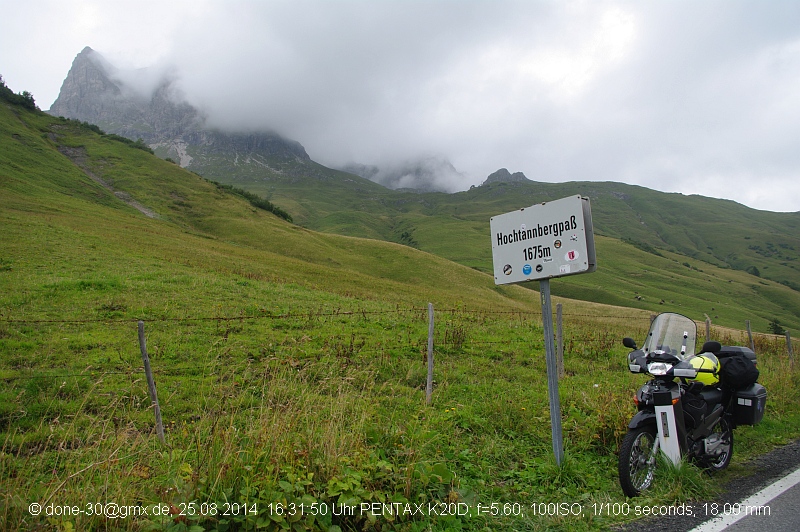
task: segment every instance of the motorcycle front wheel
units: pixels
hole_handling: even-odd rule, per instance
[[[654,477],[657,459],[656,427],[652,425],[646,425],[628,431],[621,445],[618,465],[620,484],[626,496],[631,497],[636,497],[651,486]]]

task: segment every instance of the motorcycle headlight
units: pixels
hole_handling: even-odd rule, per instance
[[[672,368],[673,365],[662,362],[649,363],[647,367],[648,371],[651,375],[658,376],[666,375],[668,371]]]

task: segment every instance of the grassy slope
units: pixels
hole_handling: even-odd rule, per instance
[[[313,178],[289,184],[281,180],[240,181],[237,185],[263,194],[292,213],[298,223],[316,230],[406,243],[486,273],[491,271],[491,250],[488,233],[490,217],[535,203],[579,193],[592,199],[595,233],[611,239],[597,239],[600,275],[576,277],[553,284],[555,293],[575,298],[659,311],[661,301],[675,300],[668,294],[688,292],[681,305],[684,311],[699,321],[707,314],[725,326],[741,327],[744,315],[756,330],[765,331],[774,317],[790,329],[800,327],[800,213],[787,214],[756,211],[730,201],[655,192],[644,188],[616,183],[499,183],[456,194],[417,194],[356,187],[344,179],[319,185]],[[641,248],[655,250],[663,257],[618,244],[621,237]],[[680,271],[675,262],[695,274],[671,276],[661,271]],[[756,267],[760,276],[744,274],[745,269]]]
[[[599,247],[608,274],[601,281],[576,277],[554,287],[556,293],[587,300],[657,310],[661,301],[671,301],[664,293],[691,292],[684,310],[699,320],[707,313],[724,325],[741,327],[741,316],[746,314],[757,330],[766,331],[769,321],[776,318],[791,329],[800,325],[800,212],[789,214],[756,211],[730,201],[662,193],[635,186],[609,182],[534,183],[497,183],[456,194],[417,194],[393,191],[354,175],[326,168],[312,161],[291,156],[242,155],[220,149],[210,154],[195,146],[193,169],[212,179],[244,188],[263,195],[290,213],[298,224],[317,231],[403,243],[484,272],[491,272],[491,249],[487,242],[489,217],[536,203],[579,193],[592,199],[596,234],[626,240],[644,249],[656,249],[680,255],[672,259],[713,274],[710,283],[683,276],[686,286],[674,286],[674,278],[647,274],[653,270],[673,269],[671,263],[652,256],[648,262],[608,241],[600,240]],[[630,283],[625,272],[631,271],[615,255],[623,251],[640,270],[635,283]],[[703,264],[759,274],[748,277],[707,268]],[[736,301],[720,301],[718,295],[724,293],[740,299]],[[733,306],[743,312],[717,311],[719,306]],[[725,285],[729,281],[746,285],[731,291]],[[783,290],[772,283],[784,284],[794,290]]]
[[[288,224],[176,166],[68,122],[2,105],[0,111],[0,481],[8,488],[0,501],[0,523],[12,530],[47,524],[60,529],[102,527],[105,521],[85,517],[34,520],[26,510],[31,501],[71,504],[113,500],[125,504],[241,501],[260,504],[257,519],[281,527],[265,509],[276,501],[355,502],[456,500],[467,503],[581,502],[588,514],[580,518],[503,517],[431,518],[383,524],[399,530],[466,528],[595,530],[619,518],[589,515],[592,502],[622,502],[615,478],[614,453],[632,408],[628,396],[642,380],[625,371],[618,337],[643,334],[648,314],[567,300],[567,376],[562,382],[562,408],[568,461],[561,471],[552,465],[541,332],[536,293],[517,286],[494,287],[491,276],[420,251],[390,243],[318,233]],[[772,346],[761,368],[771,396],[770,416],[761,427],[737,431],[739,450],[745,456],[800,433],[796,377],[784,371],[785,361]],[[134,332],[136,319],[145,319],[167,432],[167,450],[150,435],[152,421]],[[425,311],[417,310],[430,300],[437,306],[437,380],[433,405],[424,406]],[[677,501],[711,488],[710,482],[687,472],[687,480],[660,485],[652,501]],[[91,179],[59,147],[95,175],[159,215],[149,218]],[[183,524],[172,519],[127,519],[114,523],[130,530],[152,520],[160,529]],[[608,240],[639,261],[646,264],[651,255]],[[361,529],[368,518],[340,519],[341,528]],[[305,515],[305,526],[314,530],[332,523]],[[676,268],[672,275],[708,275]],[[195,320],[216,317],[247,316],[237,320]],[[196,520],[206,527],[218,526],[218,520]]]
[[[530,198],[532,203],[579,193],[591,197],[595,233],[615,238],[623,238],[658,249],[663,258],[652,254],[640,254],[614,240],[599,238],[597,244],[600,276],[582,276],[569,279],[558,293],[595,301],[659,310],[661,301],[675,301],[689,315],[700,321],[706,313],[719,323],[741,328],[743,316],[752,321],[757,330],[765,331],[769,319],[776,317],[791,327],[797,327],[800,314],[800,294],[797,290],[800,252],[800,213],[784,214],[755,211],[729,201],[676,194],[665,194],[617,183],[569,183],[565,184],[529,184],[521,187],[494,185],[482,191],[480,186],[467,193],[507,201],[511,198]],[[749,265],[756,265],[762,273],[761,278],[741,272]],[[775,279],[790,280],[795,289],[775,283]],[[771,255],[766,251],[768,247],[776,251]],[[634,295],[645,295],[643,302]],[[469,205],[482,203],[477,199]]]
[[[83,262],[130,253],[145,258],[164,258],[203,270],[245,273],[269,279],[313,285],[323,290],[379,299],[390,293],[406,301],[434,300],[446,304],[462,301],[518,306],[528,304],[532,299],[522,290],[506,290],[520,301],[499,296],[489,277],[422,252],[395,244],[316,233],[284,222],[215,187],[212,183],[141,151],[103,140],[100,136],[67,123],[55,125],[57,144],[85,150],[88,167],[119,191],[126,192],[158,215],[158,219],[148,219],[94,182],[58,152],[52,140],[47,139],[50,118],[27,115],[21,120],[5,110],[4,138],[14,137],[3,150],[3,188],[4,216],[11,231],[21,231],[5,242],[9,262],[34,253],[42,253],[40,238],[34,239],[25,231],[44,232],[47,227],[70,228],[63,237],[78,248],[72,257]],[[56,254],[72,252],[63,242],[52,242]],[[12,262],[10,276],[23,269]],[[93,253],[88,242],[94,242],[98,250]],[[460,279],[457,287],[447,280]]]

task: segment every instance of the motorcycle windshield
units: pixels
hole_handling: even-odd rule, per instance
[[[662,353],[674,355],[682,359],[685,356],[689,356],[695,353],[696,335],[696,325],[694,321],[682,315],[673,313],[662,313],[656,317],[652,323],[646,340],[643,347],[644,353]]]

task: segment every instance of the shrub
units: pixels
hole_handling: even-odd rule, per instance
[[[756,266],[748,266],[745,271],[748,273],[757,277],[760,277],[760,272]]]
[[[272,213],[281,218],[291,223],[293,220],[290,214],[282,209],[276,206],[267,200],[257,195],[230,185],[226,185],[214,182],[218,189],[226,190],[246,199],[255,207]]]
[[[38,110],[33,96],[29,91],[24,91],[20,94],[16,94],[10,89],[6,85],[1,75],[0,77],[0,98],[10,103],[24,107],[33,110]]]
[[[106,134],[105,137],[109,139],[124,143],[134,148],[142,150],[154,155],[154,151],[146,144],[142,138],[139,138],[135,141],[119,135],[113,134]]]
[[[778,335],[785,335],[786,333],[785,329],[782,326],[777,318],[773,318],[768,325],[768,329],[770,333]]]

